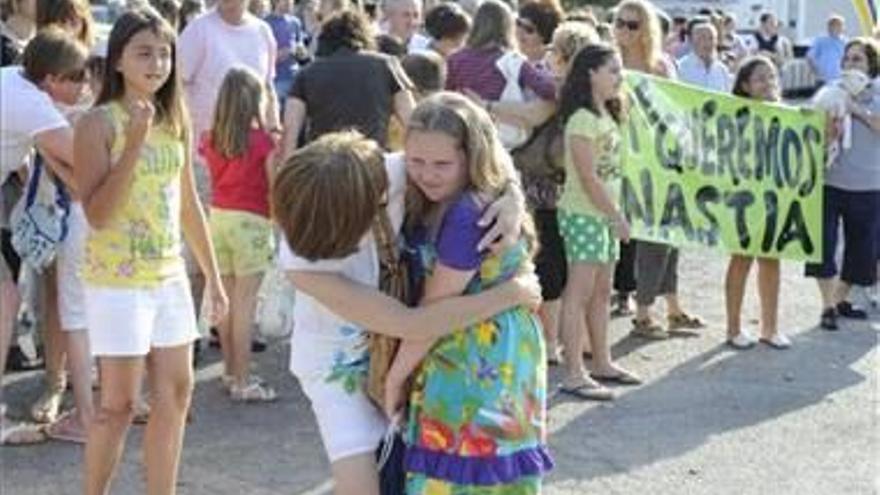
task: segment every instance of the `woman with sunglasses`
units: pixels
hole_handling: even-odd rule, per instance
[[[644,241],[621,245],[621,256],[615,271],[614,287],[617,292],[615,313],[622,315],[629,313],[629,293],[635,288],[637,306],[632,333],[637,336],[653,339],[664,339],[669,337],[668,330],[701,328],[706,324],[698,317],[690,315],[681,308],[677,293],[678,250],[670,246]],[[662,52],[663,42],[659,20],[653,5],[645,0],[626,0],[619,5],[614,21],[615,37],[625,68],[668,78],[677,78],[675,66]],[[668,329],[652,319],[651,308],[658,295],[663,295],[666,301]]]

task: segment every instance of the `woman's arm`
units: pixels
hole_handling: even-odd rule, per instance
[[[197,195],[191,159],[191,153],[188,148],[185,157],[184,169],[181,174],[181,223],[184,236],[189,247],[201,269],[207,282],[206,291],[206,296],[210,298],[210,312],[207,316],[211,323],[216,324],[225,318],[228,308],[228,301],[221,280],[203,208]]]
[[[99,230],[106,227],[115,212],[127,196],[133,180],[135,167],[140,156],[142,145],[151,127],[154,110],[152,104],[146,101],[139,101],[129,108],[130,120],[125,133],[125,141],[122,153],[116,162],[112,164],[111,147],[115,132],[101,109],[92,110],[77,123],[74,134],[74,172],[79,192],[89,224],[94,228]]]
[[[409,89],[402,89],[395,94],[393,99],[394,113],[400,121],[405,128],[410,116],[415,106],[415,102],[412,93]]]
[[[594,160],[596,148],[592,140],[576,135],[572,137],[571,146],[572,158],[582,187],[595,206],[613,222],[622,241],[628,241],[628,227],[623,216],[618,210],[616,203],[609,194],[603,182],[597,175]],[[622,230],[626,231],[624,236]]]
[[[308,295],[342,318],[374,332],[400,338],[414,338],[431,339],[445,335],[455,330],[489,318],[513,306],[523,305],[536,309],[540,303],[540,288],[533,274],[522,275],[494,288],[475,295],[451,297],[416,308],[410,308],[375,288],[358,283],[337,274],[300,271],[288,271],[287,276],[296,289]]]
[[[38,133],[34,139],[37,148],[45,160],[46,164],[61,181],[76,198],[77,188],[72,166],[74,153],[74,133],[71,127],[66,126]]]
[[[305,102],[295,97],[287,97],[285,109],[284,136],[282,142],[282,150],[281,155],[282,159],[286,161],[293,153],[297,149],[298,139],[305,121],[307,108]]]
[[[848,109],[853,116],[864,123],[875,133],[880,133],[880,113],[876,113],[872,112],[865,107],[851,101],[848,101]]]

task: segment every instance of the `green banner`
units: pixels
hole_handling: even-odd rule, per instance
[[[625,127],[624,160],[621,201],[635,238],[680,246],[704,246],[744,255],[805,261],[820,261],[822,246],[822,211],[825,146],[825,117],[822,113],[740,98],[631,72],[626,75],[629,121]]]

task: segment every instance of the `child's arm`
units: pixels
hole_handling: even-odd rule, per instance
[[[571,141],[571,150],[574,167],[577,171],[582,187],[595,206],[613,222],[619,238],[625,242],[629,240],[629,227],[623,215],[619,212],[615,201],[608,193],[603,182],[597,175],[594,160],[596,148],[594,141],[585,137],[574,135]]]
[[[77,122],[74,134],[74,173],[85,212],[91,227],[97,229],[104,228],[128,193],[134,176],[134,170],[140,155],[143,143],[152,125],[154,108],[150,102],[143,100],[132,105],[129,110],[130,120],[125,132],[125,144],[119,159],[113,165],[111,155],[111,146],[114,131],[101,109],[92,110]]]
[[[292,270],[286,272],[289,279],[296,289],[313,298],[343,319],[352,322],[373,332],[400,338],[414,338],[431,339],[448,334],[455,330],[489,318],[511,307],[522,305],[535,309],[541,304],[540,287],[534,274],[524,274],[498,286],[475,295],[453,297],[411,308],[375,288],[354,281],[338,274]]]
[[[287,160],[294,152],[297,148],[298,138],[305,122],[306,112],[306,103],[302,100],[294,96],[291,96],[286,99],[284,116],[284,135],[282,143],[282,160]]]
[[[189,146],[187,143],[184,166],[181,175],[181,223],[184,236],[207,281],[206,293],[210,300],[210,308],[209,321],[213,324],[217,324],[225,317],[228,310],[228,300],[222,284],[203,208],[197,195]]]

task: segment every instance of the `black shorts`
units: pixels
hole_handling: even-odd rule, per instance
[[[567,276],[567,264],[563,240],[560,234],[557,216],[557,210],[536,210],[533,214],[540,248],[535,259],[536,271],[542,290],[542,296],[545,301],[553,301],[560,298],[565,287]]]
[[[878,235],[880,228],[880,191],[849,191],[826,185],[824,189],[823,235],[823,259],[822,263],[807,263],[805,272],[808,277],[831,278],[839,274],[842,281],[850,285],[867,286],[873,285],[877,279],[877,260],[880,249]],[[842,265],[839,270],[835,258],[838,242],[838,232],[842,221],[843,228],[843,256]]]

